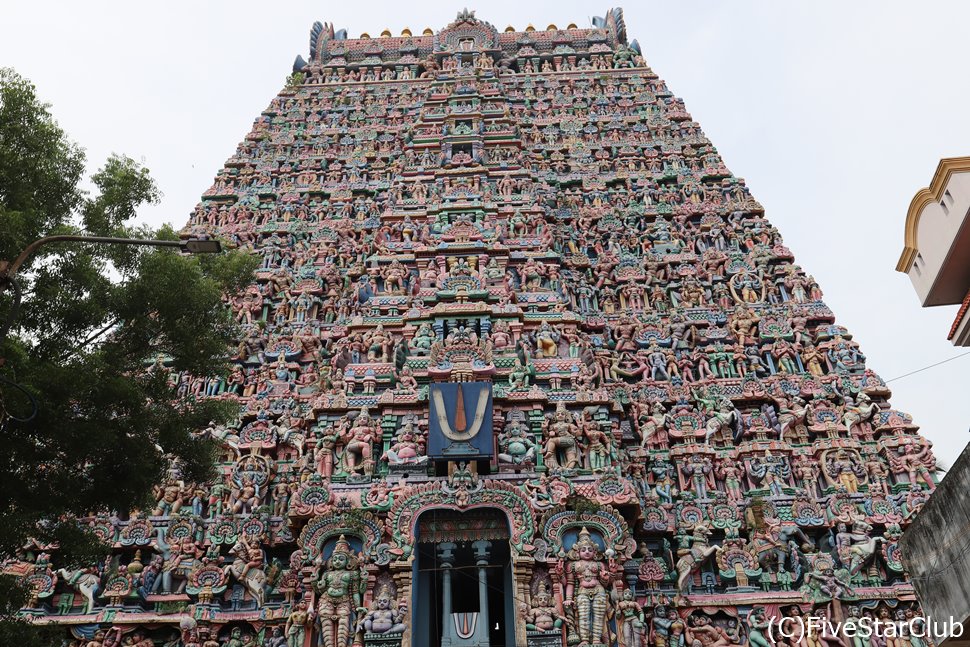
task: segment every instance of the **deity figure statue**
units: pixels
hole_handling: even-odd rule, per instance
[[[156,586],[156,582],[159,582],[164,563],[164,557],[160,554],[154,554],[149,563],[139,575],[140,585],[137,590],[140,597],[145,598],[155,590]],[[136,551],[136,559],[140,564],[140,551]]]
[[[416,394],[418,387],[418,383],[409,365],[404,365],[401,369],[398,375],[396,392],[403,394]]]
[[[315,454],[314,458],[317,472],[322,476],[329,479],[333,474],[335,450],[336,446],[337,438],[332,429],[320,434],[317,440],[314,450]]]
[[[766,449],[763,456],[753,456],[747,462],[749,474],[760,483],[761,488],[768,489],[772,496],[784,496],[784,489],[788,484],[788,480],[791,475],[791,468],[785,456],[776,456],[771,454],[770,450]]]
[[[534,462],[536,453],[539,447],[525,426],[517,420],[512,420],[505,427],[498,437],[499,451],[498,457],[501,462],[514,465],[530,464]]]
[[[581,433],[587,442],[586,448],[587,467],[594,472],[600,472],[606,469],[611,463],[613,455],[612,438],[600,428],[599,423],[592,418],[591,409],[585,409],[580,420]]]
[[[508,379],[509,387],[513,390],[523,390],[528,389],[530,380],[530,372],[528,368],[522,364],[521,360],[516,358],[512,369],[509,374]]]
[[[560,337],[560,333],[554,329],[547,321],[543,321],[535,334],[535,338],[536,348],[540,357],[556,357],[558,354],[558,344]]]
[[[849,575],[853,575],[860,571],[872,558],[878,549],[879,544],[886,541],[885,537],[880,536],[872,537],[873,526],[862,519],[856,519],[853,523],[851,532],[846,530],[845,524],[840,524],[839,530],[836,534],[836,549],[840,560],[848,571]]]
[[[771,356],[774,360],[777,372],[781,374],[791,375],[799,372],[796,360],[797,355],[795,347],[789,342],[782,338],[777,338],[771,345],[767,347]]]
[[[865,456],[865,467],[869,480],[869,492],[873,494],[877,493],[886,496],[890,496],[889,481],[889,473],[883,461],[874,453],[867,453]]]
[[[609,595],[606,587],[611,584],[612,576],[608,567],[604,562],[599,547],[591,537],[589,531],[584,527],[580,532],[576,542],[567,554],[564,569],[565,590],[563,603],[566,610],[572,617],[570,629],[581,644],[592,645],[608,645],[606,634],[606,619],[609,602]]]
[[[824,375],[824,370],[821,365],[826,357],[810,342],[804,345],[801,352],[801,356],[802,362],[809,374],[815,377],[820,377]]]
[[[397,434],[396,440],[384,454],[380,459],[394,465],[412,464],[419,465],[426,463],[429,457],[420,455],[421,446],[417,440],[417,436],[413,427],[413,423],[409,420],[400,428]]]
[[[766,610],[762,607],[755,607],[749,612],[747,618],[748,630],[748,640],[751,647],[774,647],[773,642],[769,639],[771,621],[768,617]]]
[[[730,331],[738,340],[741,345],[745,346],[756,342],[756,337],[757,325],[760,319],[749,306],[742,304],[738,304],[729,320],[728,327]]]
[[[678,558],[676,564],[678,597],[682,597],[689,592],[690,579],[695,571],[700,569],[709,556],[722,550],[720,546],[709,544],[709,539],[712,532],[705,523],[699,523],[695,526],[692,536],[686,540],[690,543],[690,547],[682,547],[677,550]]]
[[[809,280],[805,275],[800,273],[800,268],[796,265],[787,265],[785,271],[785,276],[783,282],[788,291],[791,301],[800,304],[805,303],[809,301],[808,294]]]
[[[906,473],[911,486],[919,487],[924,483],[930,491],[936,487],[932,471],[936,467],[928,444],[921,443],[907,439],[907,441],[900,444],[895,451],[888,452],[888,457],[893,470],[898,473]]]
[[[668,325],[669,332],[669,336],[671,340],[671,347],[676,350],[681,350],[688,349],[696,337],[694,327],[689,324],[683,314],[675,311],[671,313]]]
[[[800,590],[810,601],[824,601],[830,599],[835,599],[852,596],[853,592],[848,579],[848,573],[843,569],[836,570],[829,565],[814,568],[804,575],[804,582]]]
[[[406,627],[404,620],[405,615],[403,607],[396,604],[389,587],[386,583],[378,592],[373,602],[367,612],[358,622],[358,631],[362,630],[367,633],[379,634],[402,633]]]
[[[909,642],[911,647],[929,647],[931,643],[928,636],[926,625],[926,618],[916,615],[916,609],[910,607],[901,612],[897,610],[897,621],[903,623],[908,634]]]
[[[522,289],[527,290],[541,290],[543,278],[547,272],[545,264],[536,260],[530,256],[523,265],[519,269],[519,273]]]
[[[157,498],[155,509],[152,514],[155,516],[167,516],[178,512],[183,503],[183,492],[185,485],[183,481],[174,479],[170,479],[162,486],[153,487],[154,493]]]
[[[731,461],[719,461],[715,469],[716,476],[724,481],[725,488],[729,500],[733,502],[738,502],[743,500],[743,470],[738,464]]]
[[[481,52],[475,62],[475,68],[480,71],[488,71],[492,70],[494,66],[494,62],[491,56],[485,52]]]
[[[545,421],[544,429],[546,438],[544,457],[545,463],[550,469],[573,469],[580,466],[580,454],[578,442],[582,434],[581,430],[575,423],[572,416],[563,403],[560,402],[553,416]]]
[[[265,636],[261,647],[289,647],[287,643],[287,639],[284,635],[285,627],[276,626],[271,629],[271,634]],[[191,645],[187,645],[184,647],[195,647]],[[252,641],[252,645],[256,645],[256,643]]]
[[[496,257],[491,257],[487,263],[483,271],[483,275],[487,282],[492,283],[502,280],[505,276],[505,271],[499,266]]]
[[[551,631],[559,629],[563,625],[563,620],[545,583],[540,583],[538,590],[532,597],[531,604],[525,611],[526,629],[530,631]]]
[[[415,226],[409,215],[406,214],[399,226],[403,242],[413,242],[416,230]]]
[[[644,404],[636,403],[638,412],[636,419],[641,438],[640,447],[658,446],[665,449],[667,441],[667,434],[668,414],[663,404],[659,401],[653,403],[648,407]]]
[[[708,489],[713,487],[713,468],[712,461],[707,457],[699,454],[695,454],[690,456],[686,462],[681,466],[681,470],[690,481],[692,488],[698,499],[706,499],[708,495]]]
[[[694,647],[739,647],[737,640],[732,640],[732,636],[723,628],[713,623],[707,615],[701,614],[696,614],[691,616],[691,622],[688,623],[687,629],[688,639],[691,640]]]
[[[261,493],[258,484],[248,477],[243,477],[239,485],[234,484],[231,489],[229,499],[230,508],[233,514],[250,514],[261,505],[263,493]]]
[[[361,610],[362,598],[366,584],[366,580],[361,571],[358,560],[345,537],[342,534],[336,543],[316,586],[318,593],[317,613],[321,628],[323,647],[349,647],[356,626],[355,616]]]
[[[387,362],[393,345],[393,340],[390,334],[386,333],[381,323],[378,323],[376,327],[373,331],[369,332],[366,338],[367,356],[368,361]]]
[[[842,487],[850,494],[858,492],[861,479],[865,477],[865,467],[858,462],[853,455],[843,449],[838,449],[833,457],[830,451],[825,459],[824,468],[827,479],[830,484]]]
[[[284,630],[286,647],[304,647],[306,634],[306,630],[309,619],[309,615],[306,601],[300,600],[295,606],[288,616]]]
[[[388,508],[393,502],[393,496],[401,487],[397,485],[391,487],[387,480],[383,478],[372,483],[370,490],[362,499],[367,504],[374,507]]]
[[[858,369],[863,365],[865,358],[855,343],[845,340],[842,336],[837,334],[830,343],[827,355],[828,362],[834,371],[840,373],[849,373]]]
[[[667,353],[671,351],[665,351],[659,348],[656,343],[652,343],[646,351],[647,364],[649,368],[649,376],[651,380],[664,381],[670,381],[672,372],[668,370],[668,358]]]
[[[863,615],[863,611],[861,607],[856,605],[848,606],[848,618],[844,621],[847,629],[847,635],[851,635],[850,643],[850,647],[874,647],[873,642],[873,637],[867,635],[863,628],[867,624],[873,620],[870,610],[866,610],[866,616],[868,619],[866,623],[862,623]]]
[[[705,441],[709,444],[712,437],[721,432],[726,442],[729,437],[736,443],[741,439],[743,432],[742,420],[739,412],[729,398],[721,398],[718,402],[716,410],[711,410],[705,426]]]
[[[590,393],[595,387],[596,378],[594,374],[586,364],[581,364],[579,368],[578,372],[573,372],[570,379],[577,391],[583,393]]]
[[[701,307],[706,305],[707,297],[705,289],[696,278],[692,276],[687,276],[680,291],[680,299],[679,306],[685,308]]]
[[[657,498],[662,506],[669,506],[673,503],[673,498],[678,491],[672,479],[671,474],[674,466],[668,466],[659,461],[655,461],[651,469],[654,475],[655,482],[651,493]]]
[[[244,586],[260,607],[263,603],[265,596],[264,586],[266,581],[265,566],[266,556],[261,544],[261,538],[257,536],[241,536],[229,551],[234,560],[224,568],[225,576],[231,576]]]
[[[821,471],[816,461],[804,455],[800,455],[793,461],[793,473],[797,482],[801,484],[801,488],[813,496],[817,494],[817,485],[819,476]]]
[[[102,630],[99,630],[95,632],[92,640],[88,642],[84,643],[84,647],[103,647],[107,641],[106,636],[106,632]],[[120,628],[119,631],[120,634]]]
[[[847,397],[844,407],[843,423],[850,435],[860,435],[866,439],[872,439],[872,424],[877,421],[879,408],[864,392],[860,392],[853,401],[851,397]]]
[[[635,340],[638,331],[638,327],[634,320],[628,316],[623,316],[614,329],[614,335],[616,339],[615,352],[619,353],[626,352],[635,352],[639,346]]]
[[[349,429],[343,431],[344,450],[343,455],[343,467],[349,474],[362,474],[368,476],[372,475],[374,466],[372,458],[373,445],[380,437],[380,430],[368,414],[366,407],[362,407]]]
[[[765,286],[760,276],[756,276],[746,270],[742,271],[734,275],[729,282],[729,288],[737,303],[742,304],[752,304],[762,302],[762,296]]]
[[[809,411],[807,403],[803,398],[796,396],[789,403],[786,399],[780,401],[778,420],[780,427],[780,439],[790,442],[807,442],[806,417]]]
[[[513,343],[513,335],[509,324],[504,320],[497,320],[490,333],[490,337],[492,344],[494,350],[500,352],[510,348]]]
[[[628,588],[624,590],[620,601],[616,604],[622,642],[623,647],[646,647],[647,629],[644,612],[640,604],[636,601],[633,590]]]
[[[413,339],[409,342],[409,351],[411,355],[417,356],[428,355],[437,337],[430,323],[424,321],[418,328]]]
[[[187,536],[174,539],[171,543],[166,543],[160,532],[157,543],[164,560],[160,576],[153,583],[152,592],[180,594],[184,592],[191,572],[198,563],[203,554],[202,548],[198,546],[191,536]]]
[[[407,275],[407,270],[396,258],[382,271],[382,275],[384,282],[384,291],[390,294],[403,294],[404,290],[404,282]]]
[[[678,614],[677,609],[673,607],[665,607],[661,605],[655,608],[652,621],[653,647],[684,647],[686,625]]]
[[[537,509],[545,509],[553,506],[556,502],[552,484],[547,474],[541,474],[538,478],[525,482],[523,486],[529,497],[530,503]]]

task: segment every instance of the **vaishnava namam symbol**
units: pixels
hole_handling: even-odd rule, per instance
[[[491,444],[489,434],[479,434],[484,429],[491,430],[491,384],[487,382],[465,382],[465,383],[432,384],[430,396],[432,412],[431,421],[430,454],[442,456],[490,456]],[[467,391],[468,401],[473,403],[470,412],[465,405]]]

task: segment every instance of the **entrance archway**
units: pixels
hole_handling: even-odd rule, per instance
[[[479,507],[464,512],[447,508],[431,508],[421,513],[416,524],[413,569],[412,608],[413,628],[411,647],[512,647],[515,643],[515,596],[511,563],[510,530],[508,518],[502,509],[491,507]]]

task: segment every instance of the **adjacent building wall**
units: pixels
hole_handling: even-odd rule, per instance
[[[915,586],[925,615],[937,622],[941,623],[951,618],[966,623],[965,631],[970,633],[970,540],[970,446],[962,453],[928,502],[903,535],[900,545],[904,562]],[[945,641],[945,645],[970,644],[970,637],[966,635],[960,638],[952,638]]]
[[[896,269],[908,275],[923,306],[949,305],[959,303],[963,300],[970,282],[970,227],[965,227],[970,204],[970,158],[950,158],[941,161],[930,186],[919,191],[911,203],[907,217],[905,247]]]

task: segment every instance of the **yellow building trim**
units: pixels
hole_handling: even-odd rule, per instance
[[[917,245],[917,234],[920,217],[925,207],[932,202],[938,202],[942,199],[945,188],[950,178],[953,173],[970,171],[970,157],[958,157],[941,159],[929,187],[921,189],[913,198],[909,207],[906,219],[904,239],[904,248],[897,264],[896,270],[903,273],[908,273],[912,266],[918,252]]]

